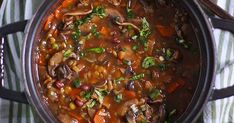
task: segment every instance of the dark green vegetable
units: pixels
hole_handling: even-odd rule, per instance
[[[151,67],[155,65],[155,59],[152,57],[147,57],[143,60],[142,65],[142,67],[147,69],[147,68]]]
[[[139,38],[141,45],[142,43],[145,49],[146,51],[148,47],[147,41],[149,37],[149,36],[151,33],[149,24],[145,17],[143,18],[142,19],[142,27],[140,31],[139,32],[140,36]]]
[[[120,93],[118,94],[116,94],[114,99],[115,99],[116,102],[119,103],[122,101],[122,94]]]
[[[81,85],[81,83],[79,79],[77,79],[73,81],[73,85],[75,88],[79,88]]]
[[[150,93],[149,95],[150,99],[154,100],[158,99],[157,98],[160,94],[160,90],[153,88]]]
[[[99,54],[105,52],[105,49],[100,47],[95,47],[97,48],[93,48],[87,49],[87,51],[97,53]]]
[[[67,58],[72,54],[72,49],[69,49],[65,51],[63,55],[66,59]]]
[[[81,34],[81,33],[80,29],[76,29],[76,30],[72,35],[72,37],[73,41],[77,41],[79,37]]]
[[[132,81],[136,80],[140,80],[138,79],[144,78],[144,74],[143,73],[141,74],[137,74],[130,78],[130,80],[134,80]]]
[[[91,91],[87,91],[83,94],[83,98],[85,98],[87,100],[91,98],[92,92]]]
[[[133,10],[128,7],[126,8],[127,18],[130,19],[131,19],[135,17],[134,12],[133,14]]]
[[[100,34],[97,30],[97,27],[93,25],[91,29],[91,31],[92,35],[93,35],[97,38],[101,37],[100,36]]]

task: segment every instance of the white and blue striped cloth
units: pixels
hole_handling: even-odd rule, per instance
[[[215,29],[214,32],[218,54],[218,60],[217,69],[218,67],[215,83],[215,87],[218,89],[233,85],[234,85],[234,39],[233,34],[221,30]],[[20,53],[22,44],[24,37],[23,33],[16,33],[16,34],[8,36],[8,41],[6,42],[5,63],[5,67],[6,75],[5,77],[6,81],[5,86],[11,89],[19,91],[24,91],[24,85],[22,79],[22,74],[20,66]],[[0,26],[4,25],[21,20],[27,19],[31,18],[36,9],[43,0],[3,0],[0,10]],[[0,99],[0,123],[32,123],[41,122],[36,114],[29,105],[22,104],[6,100]],[[228,98],[211,102],[208,103],[203,113],[203,119],[204,123],[234,123],[234,97]],[[216,0],[218,5],[227,11],[232,15],[234,15],[234,0]]]

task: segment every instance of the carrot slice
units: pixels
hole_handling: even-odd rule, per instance
[[[58,19],[62,19],[61,8],[63,7],[59,6],[55,11],[55,17]]]
[[[110,109],[109,108],[111,104],[111,98],[109,96],[105,96],[104,99],[103,104],[106,108]]]
[[[124,92],[124,96],[130,98],[131,99],[136,97],[136,95],[134,91],[125,90]]]
[[[156,25],[156,27],[160,34],[164,37],[170,37],[174,35],[175,33],[175,29],[174,28],[170,26]]]
[[[105,123],[105,118],[104,117],[99,115],[99,113],[103,111],[105,109],[100,109],[95,115],[93,121],[95,123]]]
[[[102,27],[100,31],[101,34],[106,35],[108,34],[108,29],[104,27]]]
[[[63,4],[62,2],[62,7],[66,8],[72,5],[75,1],[76,0],[64,0]]]

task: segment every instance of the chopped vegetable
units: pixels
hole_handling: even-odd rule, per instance
[[[123,98],[121,93],[117,94],[116,94],[114,99],[115,99],[116,102],[119,103],[122,101],[122,97]]]
[[[91,98],[92,93],[90,91],[86,91],[83,95],[83,99],[84,98],[87,100]]]
[[[94,90],[98,97],[98,100],[101,105],[103,103],[104,95],[105,97],[108,93],[107,90],[101,89],[96,89]]]
[[[123,60],[123,63],[129,66],[131,65],[131,61],[127,60]]]
[[[77,79],[73,81],[73,85],[75,88],[79,88],[81,85],[80,81],[81,80]]]
[[[132,48],[134,51],[138,50],[139,46],[138,45],[134,45]]]
[[[97,48],[93,48],[87,49],[87,51],[97,53],[99,54],[105,52],[105,49],[100,47],[95,47]]]
[[[86,106],[88,107],[86,108],[91,108],[95,106],[97,102],[95,102],[97,101],[92,99],[88,101]]]
[[[114,80],[114,83],[119,83],[121,81],[125,80],[124,77],[119,77],[118,79]]]
[[[171,49],[167,49],[164,56],[166,60],[170,60],[173,55],[173,51]]]
[[[73,41],[77,41],[79,37],[81,34],[81,33],[80,29],[76,29],[76,30],[72,35],[72,37]]]
[[[139,39],[141,44],[143,44],[144,48],[147,49],[148,45],[147,47],[147,42],[148,38],[151,33],[149,24],[145,17],[143,18],[142,19],[142,27],[140,31],[139,32],[140,36]]]
[[[155,59],[152,57],[146,57],[143,61],[142,63],[142,67],[146,69],[155,65]]]
[[[98,111],[97,112],[94,117],[93,122],[96,123],[105,123],[105,120],[103,116],[99,115],[102,111],[103,110],[105,109],[101,109]]]
[[[104,18],[106,16],[105,11],[106,10],[102,7],[99,6],[95,7],[94,6],[92,13],[96,15],[101,18]]]
[[[93,25],[91,29],[91,31],[92,35],[93,35],[97,38],[99,38],[100,34],[97,30],[97,27]]]
[[[152,100],[156,100],[157,98],[160,94],[160,90],[153,88],[155,89],[152,89],[149,95],[149,96]]]
[[[85,53],[81,51],[80,53],[79,51],[79,55],[80,57],[84,57],[85,55]]]
[[[72,53],[72,49],[68,49],[68,50],[64,52],[63,56],[66,58],[68,58]]]
[[[137,80],[144,78],[144,74],[143,73],[141,74],[137,74],[130,78],[130,80],[134,80],[132,81]]]
[[[133,14],[133,10],[128,7],[126,8],[127,18],[130,19],[131,19],[135,17],[134,12]]]

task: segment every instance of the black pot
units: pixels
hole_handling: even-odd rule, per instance
[[[52,114],[47,106],[44,102],[41,97],[40,87],[38,83],[38,79],[37,66],[35,58],[35,52],[37,44],[35,41],[37,30],[40,30],[41,26],[40,25],[44,22],[43,18],[44,18],[48,15],[50,11],[55,9],[57,5],[61,3],[56,0],[46,0],[39,8],[33,18],[29,21],[23,21],[10,24],[5,26],[0,29],[1,44],[0,45],[0,77],[1,81],[0,88],[0,97],[6,99],[23,103],[28,103],[34,107],[38,114],[44,122],[52,123],[53,122],[59,122]],[[191,22],[194,26],[196,31],[196,35],[199,41],[199,45],[201,54],[201,70],[196,91],[187,109],[176,122],[195,122],[199,115],[202,111],[205,105],[208,101],[220,99],[234,95],[234,86],[219,90],[214,89],[214,79],[216,71],[216,54],[215,43],[212,30],[214,28],[218,28],[228,30],[234,33],[234,21],[227,20],[233,17],[223,14],[220,10],[216,13],[222,13],[218,16],[226,17],[226,19],[217,18],[212,15],[208,17],[201,8],[198,1],[192,0],[178,0],[179,4],[185,8],[189,14],[191,18]],[[3,56],[4,52],[4,43],[6,35],[20,31],[25,31],[25,39],[23,47],[22,56],[22,69],[25,85],[25,92],[18,92],[9,90],[3,87],[4,79],[3,77],[4,73],[4,66],[3,62],[4,60]],[[216,8],[211,10],[218,10]]]

